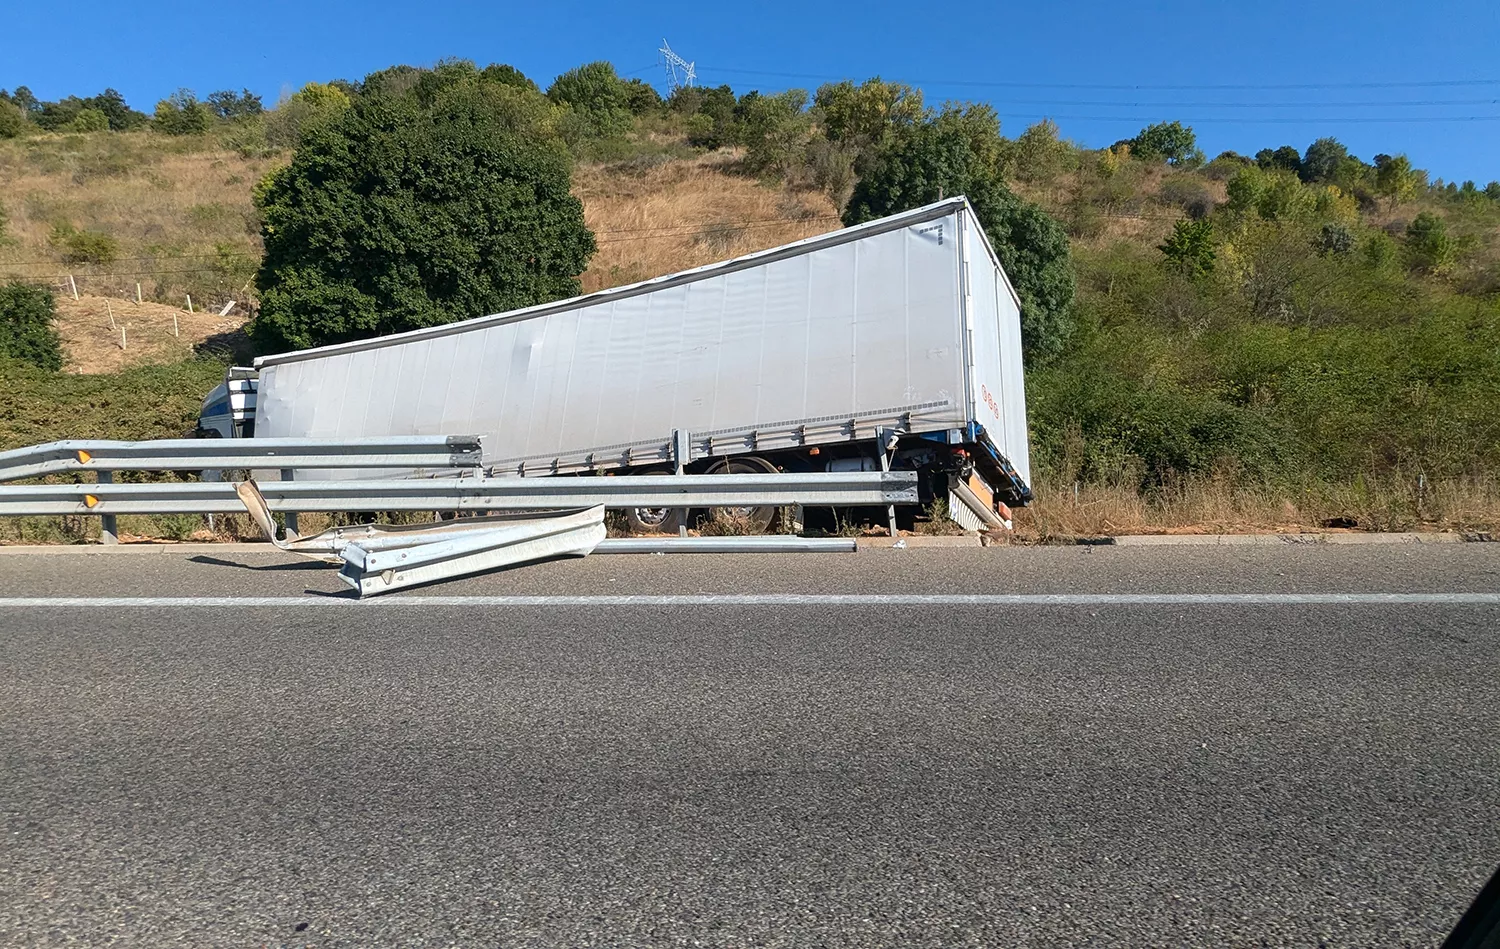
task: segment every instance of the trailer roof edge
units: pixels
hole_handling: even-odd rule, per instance
[[[459,334],[487,327],[526,320],[597,304],[619,300],[799,256],[950,215],[959,210],[975,215],[965,196],[956,196],[905,212],[693,269],[653,278],[636,283],[502,313],[476,317],[448,324],[379,337],[255,358],[255,369],[289,363],[377,349],[413,341]],[[985,245],[998,268],[999,264],[986,237]]]

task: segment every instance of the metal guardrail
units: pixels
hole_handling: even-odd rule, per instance
[[[64,440],[0,453],[0,482],[65,473],[131,471],[184,471],[242,469],[467,468],[476,468],[482,463],[479,437],[450,435],[333,439],[305,438],[183,439],[140,441]]]
[[[277,481],[258,485],[273,512],[479,511],[556,510],[603,505],[610,508],[754,507],[771,505],[844,506],[918,504],[917,473],[909,471],[820,473],[679,475],[601,477],[511,478],[474,477],[367,481]],[[232,513],[245,511],[233,484],[209,482],[0,485],[0,516]]]

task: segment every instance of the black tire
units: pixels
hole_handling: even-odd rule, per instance
[[[671,508],[630,508],[623,511],[627,526],[633,534],[678,534],[681,525],[686,522],[684,516],[687,512],[681,509]],[[650,469],[634,473],[642,475],[668,475],[674,473],[666,469]]]
[[[709,510],[710,518],[726,515],[734,520],[743,522],[747,531],[752,534],[764,534],[769,528],[777,514],[777,507],[768,505],[756,507],[716,508]],[[721,459],[708,469],[708,474],[740,474],[777,473],[778,469],[770,462],[752,454]]]

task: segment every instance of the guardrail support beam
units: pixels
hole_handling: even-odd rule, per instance
[[[286,536],[289,541],[298,537],[298,516],[296,512],[288,512],[284,514]],[[294,469],[280,469],[280,480],[287,482],[294,481]]]
[[[117,518],[112,514],[101,515],[101,543],[107,545],[119,544]],[[113,473],[106,470],[99,470],[96,475],[96,483],[113,483]]]

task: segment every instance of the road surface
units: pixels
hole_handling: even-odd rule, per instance
[[[0,935],[1,945],[1032,946],[1436,946],[1500,859],[1500,544],[1430,547],[943,550],[773,557],[601,557],[547,564],[361,603],[347,601],[330,568],[271,553],[0,555]]]

